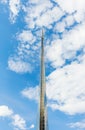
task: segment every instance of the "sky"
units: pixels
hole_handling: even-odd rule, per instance
[[[40,48],[42,27],[44,30],[44,35],[45,57],[46,81],[47,108],[48,108],[47,115],[48,113],[48,124],[49,130],[85,130],[85,0],[39,0],[0,0],[0,130],[38,130],[39,114],[39,99],[40,77]]]

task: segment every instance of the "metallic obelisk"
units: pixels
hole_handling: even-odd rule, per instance
[[[40,84],[40,109],[39,122],[39,130],[47,130],[47,118],[46,105],[46,89],[45,76],[45,68],[44,55],[44,37],[43,32],[42,30],[41,44],[41,76],[40,81],[41,79]]]

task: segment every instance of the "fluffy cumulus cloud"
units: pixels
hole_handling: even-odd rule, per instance
[[[58,1],[58,3],[62,9],[64,11],[68,13],[71,13],[76,12],[74,16],[77,21],[79,21],[83,20],[85,11],[84,7],[85,1],[84,0],[80,1],[81,0],[74,0],[76,1],[72,0],[69,2],[67,1],[69,0],[62,1],[64,0],[55,0],[57,3]],[[68,6],[67,7],[67,5],[68,5]]]
[[[3,4],[7,4],[9,8],[10,19],[11,23],[15,23],[17,17],[21,8],[21,1],[19,0],[0,0],[1,3]]]
[[[50,29],[51,24],[57,20],[61,18],[62,14],[62,11],[57,7],[52,8],[54,9],[49,10],[44,14],[40,17],[41,18],[36,20],[36,24],[41,27],[43,26],[47,26],[48,28],[48,25]],[[58,14],[56,16],[56,11]]]
[[[15,71],[17,73],[22,73],[31,72],[32,70],[32,68],[29,63],[23,61],[18,59],[19,60],[15,60],[10,58],[8,62],[8,66],[10,70]]]
[[[79,113],[85,113],[85,86],[84,88],[85,83],[84,79],[85,73],[84,68],[85,64],[78,64],[74,62],[70,65],[66,66],[63,68],[61,68],[53,72],[49,75],[47,79],[48,79],[47,84],[47,95],[48,99],[52,102],[48,104],[50,105],[49,106],[53,109],[57,109],[66,113],[73,115]],[[76,105],[75,103],[76,101]]]
[[[85,27],[85,24],[83,23],[80,25],[79,25],[72,30],[67,33],[69,34],[65,34],[62,40],[54,40],[51,46],[46,46],[46,57],[51,63],[52,67],[56,69],[55,71],[50,74],[47,78],[47,95],[49,102],[49,104],[48,105],[53,109],[62,111],[71,115],[73,115],[79,113],[85,113],[85,79],[84,81],[85,73],[84,69],[85,63],[85,38],[84,40],[85,35],[84,31]],[[36,97],[38,98],[37,94],[30,98],[30,90],[34,91],[35,93],[35,89],[38,93],[37,88],[37,87],[33,88],[30,88],[26,90],[22,91],[26,93],[22,93],[29,98],[32,99]],[[59,67],[64,66],[61,68]],[[75,103],[76,101],[76,105]],[[57,68],[58,67],[60,68]]]
[[[66,63],[66,60],[68,60],[72,62],[73,60],[77,60],[79,55],[81,55],[82,52],[82,56],[84,55],[85,41],[84,37],[85,37],[84,29],[85,27],[85,23],[81,23],[83,24],[79,25],[72,30],[71,30],[66,34],[64,34],[63,39],[60,40],[60,39],[52,41],[52,42],[51,46],[47,46],[46,49],[46,57],[48,60],[49,61],[50,61],[52,66],[55,68],[59,66],[61,66]]]
[[[50,107],[54,110],[59,110],[68,114],[73,115],[77,114],[78,113],[85,113],[85,86],[84,88],[85,83],[84,76],[85,78],[85,73],[84,68],[85,64],[78,64],[74,62],[73,64],[66,66],[63,68],[61,68],[51,73],[47,78],[47,90],[48,106]],[[38,101],[39,97],[39,91],[38,87],[34,87],[36,88],[30,88],[23,90],[22,94],[28,98],[32,100],[34,100],[33,99]],[[76,101],[76,105],[75,103]]]
[[[44,26],[45,28],[45,33],[48,32],[49,34],[50,40],[48,39],[46,43],[46,44],[49,43],[51,42],[51,46],[48,44],[48,46],[46,46],[46,58],[48,59],[47,61],[51,62],[51,66],[55,68],[57,65],[57,67],[61,66],[65,64],[66,60],[74,60],[77,54],[77,50],[78,52],[84,45],[84,36],[85,38],[84,30],[85,26],[84,19],[83,14],[84,16],[85,9],[83,8],[84,2],[84,1],[78,2],[80,1],[71,1],[69,2],[68,7],[66,3],[68,3],[66,0],[65,1],[59,0],[61,1],[56,0],[55,3],[55,7],[52,1],[44,0],[46,1],[29,1],[25,4],[27,5],[22,5],[22,9],[25,13],[24,18],[27,29],[28,30],[22,30],[22,32],[18,33],[17,36],[18,41],[21,42],[18,47],[18,54],[23,56],[27,55],[29,58],[29,60],[31,55],[33,57],[31,58],[36,60],[35,56],[36,58],[37,56],[37,52],[39,51],[38,40],[40,36],[40,34],[37,35],[38,30]],[[52,34],[49,33],[50,29],[52,29]],[[27,61],[31,63],[33,61],[31,60]],[[82,17],[82,18],[80,17],[81,15]],[[42,4],[42,9],[41,7]]]
[[[11,22],[13,22],[14,23],[16,19],[16,17],[17,17],[20,10],[20,6],[21,6],[20,0],[9,0],[9,4],[10,14],[10,18]]]
[[[47,0],[43,0],[45,1],[34,2],[36,3],[35,6],[31,6],[31,3],[32,2],[28,2],[28,6],[29,4],[30,6],[24,7],[24,11],[28,14],[25,16],[26,25],[27,23],[28,27],[32,29],[36,26],[39,28],[40,27],[45,26],[49,28],[50,28],[52,23],[57,21],[62,17],[63,13],[60,8],[56,7],[58,6],[54,7],[52,2]],[[42,9],[41,7],[42,4]]]
[[[34,87],[32,87],[24,89],[21,93],[23,96],[28,98],[29,99],[38,101],[39,99],[39,87],[37,86],[33,88]]]
[[[10,118],[11,122],[11,126],[12,125],[14,129],[24,130],[28,129],[26,127],[26,122],[19,114],[15,114],[13,110],[11,110],[8,106],[4,105],[1,105],[0,108],[0,117],[5,117],[3,118],[7,117]]]
[[[21,117],[19,116],[21,115],[15,114],[16,115],[12,116],[13,121],[12,122],[13,126],[17,129],[24,130],[26,130],[26,124],[25,120]]]
[[[24,30],[17,36],[17,38],[18,40],[23,43],[28,42],[26,43],[32,44],[35,40],[35,38],[31,32],[32,31]]]
[[[33,29],[34,27],[38,28],[39,27],[46,26],[44,27],[51,28],[49,27],[53,28],[52,25],[55,21],[55,23],[60,21],[59,20],[63,17],[61,16],[65,16],[65,17],[62,21],[66,19],[65,18],[67,19],[67,16],[71,16],[73,17],[69,17],[68,21],[71,23],[73,21],[82,22],[80,21],[84,20],[84,16],[85,10],[84,6],[85,2],[84,0],[80,1],[81,0],[74,0],[76,1],[71,0],[69,3],[68,0],[62,1],[64,0],[54,0],[55,4],[56,3],[54,7],[54,3],[50,0],[46,0],[42,1],[37,0],[27,1],[25,5],[24,5],[22,1],[22,5],[20,0],[14,0],[16,1],[10,0],[9,1],[9,5],[11,20],[14,21],[16,20],[16,15],[17,17],[20,10],[21,9],[27,14],[24,17],[26,23],[28,27],[29,28]],[[6,0],[1,0],[5,3],[6,3]],[[42,9],[41,7],[42,4]]]
[[[13,114],[13,111],[12,110],[8,108],[8,106],[3,105],[1,106],[0,107],[0,116],[3,117],[9,116]]]

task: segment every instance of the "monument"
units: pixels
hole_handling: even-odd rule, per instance
[[[47,108],[46,103],[47,105],[46,100],[46,88],[45,73],[45,68],[44,53],[44,37],[43,30],[42,30],[41,45],[41,70],[40,77],[41,75],[40,80],[40,105],[39,110],[40,108],[39,113],[39,130],[48,130],[48,123],[47,120],[48,122],[47,117]]]

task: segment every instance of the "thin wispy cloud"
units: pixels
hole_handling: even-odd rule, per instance
[[[83,130],[85,129],[85,120],[81,120],[83,121],[72,123],[70,123],[70,127],[73,128],[75,128],[80,130],[84,129]]]

